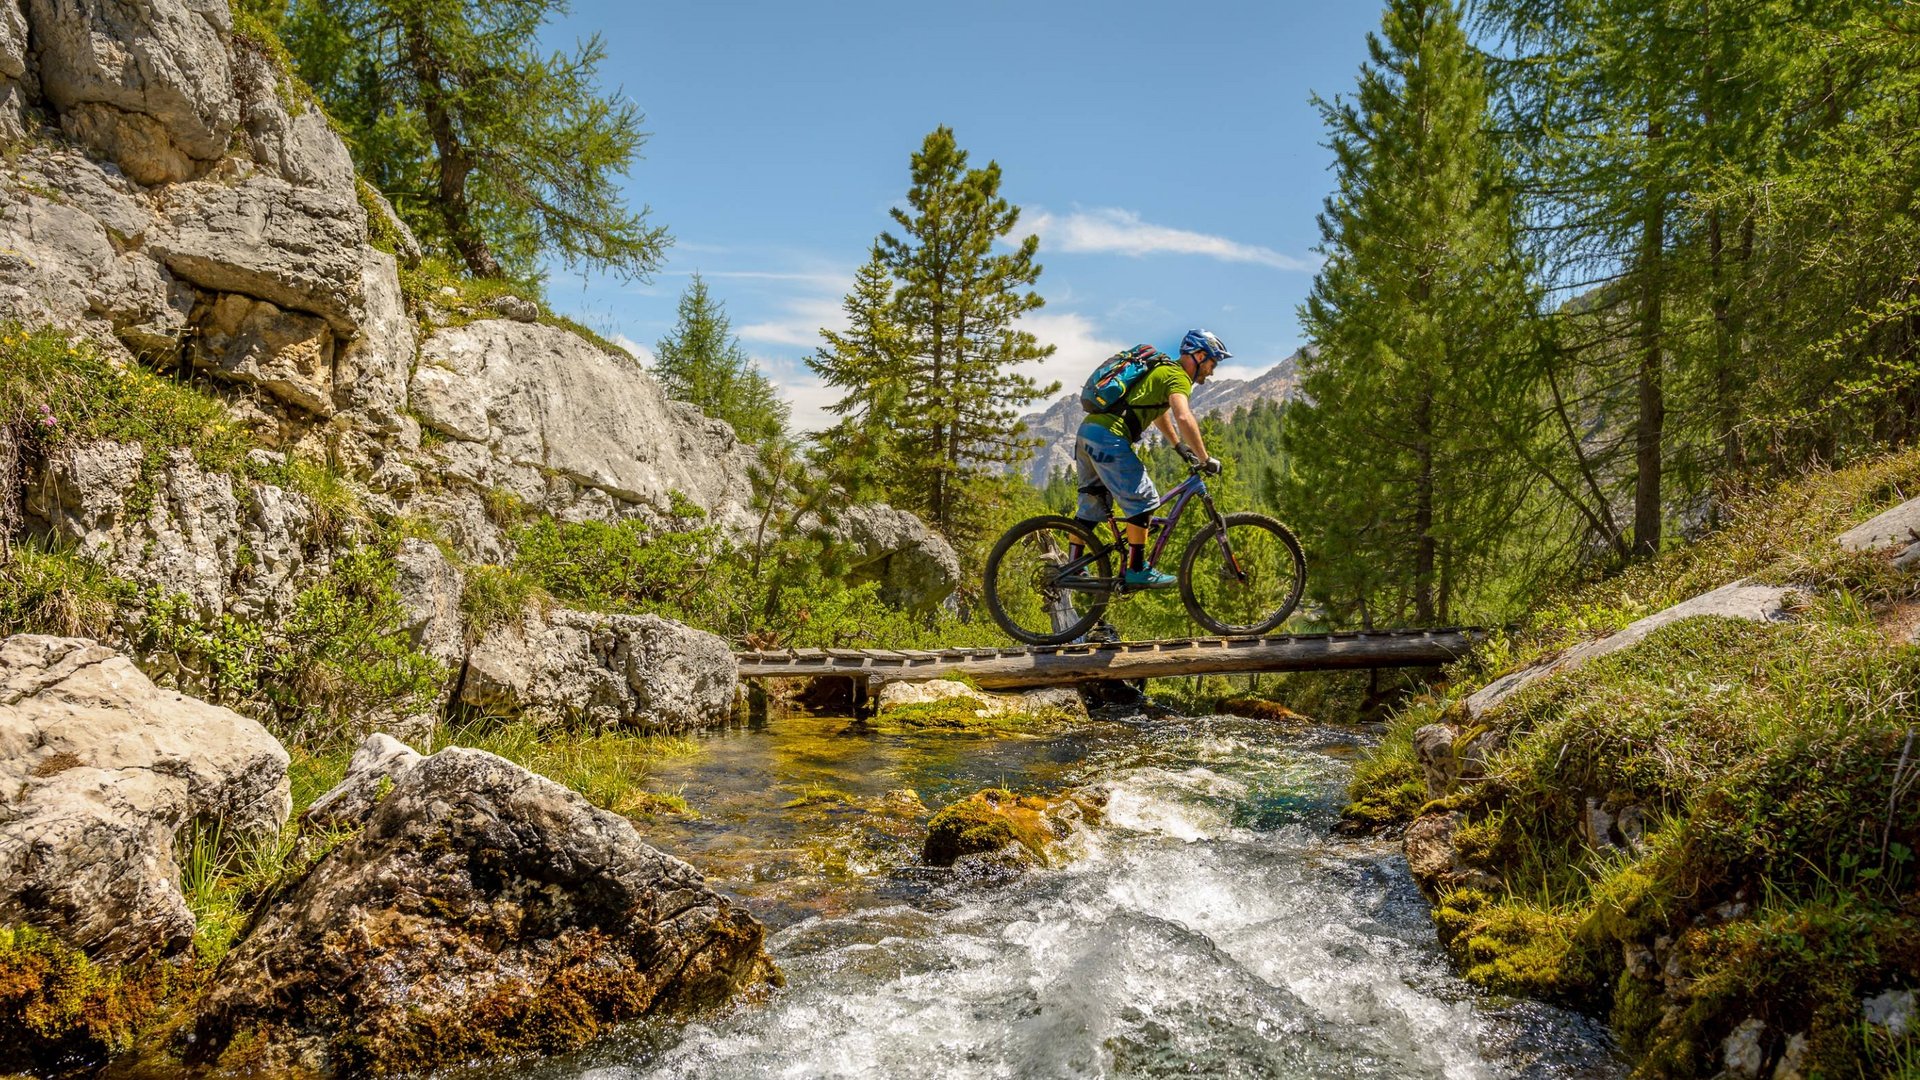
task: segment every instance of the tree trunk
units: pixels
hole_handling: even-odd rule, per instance
[[[443,74],[424,22],[417,15],[405,24],[404,33],[409,64],[420,87],[421,108],[437,150],[437,206],[452,242],[472,273],[483,278],[502,278],[504,271],[474,223],[465,183],[474,166],[471,155],[458,136],[448,106]]]
[[[1416,533],[1414,599],[1416,623],[1423,626],[1431,625],[1435,615],[1435,575],[1437,556],[1437,544],[1434,534],[1435,475],[1434,470],[1433,396],[1431,385],[1422,385],[1413,418],[1417,461],[1414,528]]]
[[[1653,152],[1663,137],[1663,125],[1656,118],[1647,124],[1649,182],[1641,248],[1636,273],[1640,285],[1639,336],[1640,355],[1637,376],[1637,396],[1634,555],[1648,558],[1660,550],[1662,525],[1662,469],[1664,424],[1662,266],[1664,250],[1664,194],[1651,174],[1656,167]]]

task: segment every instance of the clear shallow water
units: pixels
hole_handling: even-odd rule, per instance
[[[1543,1005],[1488,999],[1451,976],[1396,845],[1330,839],[1354,744],[1348,735],[1322,729],[1283,735],[1260,723],[1222,717],[1105,725],[1064,737],[1020,740],[866,734],[843,720],[795,718],[705,740],[701,756],[675,764],[659,779],[682,790],[702,820],[651,827],[651,839],[702,868],[770,925],[769,947],[789,981],[771,1000],[688,1025],[642,1024],[582,1055],[512,1068],[511,1075],[561,1078],[722,1077],[1613,1077],[1626,1075],[1599,1024]],[[1047,792],[1078,783],[1101,783],[1111,792],[1103,824],[1075,835],[1056,867],[1007,880],[966,879],[914,866],[926,811],[897,793],[907,787],[934,809],[989,784]]]

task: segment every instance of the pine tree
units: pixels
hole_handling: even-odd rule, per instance
[[[701,275],[695,274],[679,301],[675,327],[656,344],[655,373],[671,397],[696,405],[710,416],[727,421],[744,441],[762,444],[784,438],[790,410],[770,381],[747,356],[737,337],[730,336],[731,324],[723,305],[712,297]]]
[[[1390,0],[1353,100],[1319,101],[1335,153],[1338,188],[1320,219],[1326,258],[1302,315],[1315,349],[1302,358],[1304,400],[1288,408],[1284,437],[1291,469],[1283,487],[1288,511],[1308,534],[1317,567],[1310,584],[1333,616],[1378,626],[1409,618],[1426,625],[1454,618],[1463,607],[1499,607],[1489,587],[1491,561],[1522,497],[1523,464],[1495,437],[1493,418],[1523,413],[1528,392],[1521,328],[1530,305],[1523,264],[1516,252],[1510,177],[1490,131],[1482,60],[1469,46],[1451,0]]]
[[[569,10],[564,0],[295,0],[281,30],[301,75],[345,129],[362,170],[384,191],[430,250],[457,258],[478,276],[537,280],[543,258],[554,257],[569,265],[640,277],[656,269],[667,235],[625,204],[616,179],[633,162],[644,139],[638,108],[618,95],[603,96],[594,85],[606,48],[596,35],[569,52],[543,53],[537,37],[544,24]]]
[[[902,234],[882,233],[876,253],[897,282],[893,315],[905,332],[903,394],[888,421],[898,437],[899,479],[891,494],[896,505],[913,508],[948,538],[964,542],[979,528],[977,510],[992,494],[983,482],[1002,466],[1022,459],[1032,448],[1017,419],[1031,404],[1058,391],[1058,385],[1043,387],[1016,369],[1053,353],[1015,325],[1019,316],[1045,303],[1031,288],[1039,276],[1037,237],[1028,236],[1010,251],[995,253],[994,244],[1014,230],[1020,211],[999,194],[1001,174],[996,162],[974,170],[948,127],[932,131],[912,158],[907,206],[891,212]]]

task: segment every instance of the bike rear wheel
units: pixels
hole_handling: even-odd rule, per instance
[[[1036,645],[1065,644],[1085,634],[1100,618],[1109,602],[1112,579],[1111,554],[1090,531],[1071,518],[1051,515],[1024,520],[1001,537],[988,556],[985,569],[984,593],[989,612],[1002,629],[1019,641]],[[1082,563],[1068,571],[1071,552],[1077,545]]]
[[[1213,633],[1228,636],[1267,634],[1284,622],[1298,604],[1306,577],[1304,556],[1297,540],[1284,524],[1266,515],[1242,512],[1229,514],[1204,526],[1189,543],[1183,555],[1178,578],[1182,599],[1192,619]]]

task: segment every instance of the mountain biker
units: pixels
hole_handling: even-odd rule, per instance
[[[1129,389],[1119,405],[1107,412],[1090,413],[1078,431],[1075,450],[1080,496],[1075,518],[1090,531],[1109,516],[1112,501],[1118,501],[1128,541],[1128,560],[1123,580],[1128,588],[1162,588],[1175,584],[1176,578],[1146,564],[1147,526],[1151,512],[1159,502],[1158,492],[1133,447],[1150,423],[1174,446],[1186,445],[1208,474],[1218,474],[1222,463],[1208,455],[1189,401],[1194,386],[1203,384],[1230,355],[1217,336],[1204,329],[1192,329],[1182,338],[1177,361],[1158,353],[1160,360]]]

